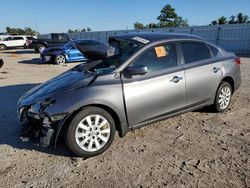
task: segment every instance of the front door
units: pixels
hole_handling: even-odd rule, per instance
[[[155,46],[145,52],[132,62],[128,67],[139,66],[146,66],[148,70],[146,74],[141,76],[125,77],[123,76],[122,80],[123,84],[124,91],[125,103],[127,111],[128,121],[130,126],[134,126],[175,112],[175,111],[184,107],[186,103],[186,98],[185,79],[184,72],[182,66],[178,63],[176,50],[176,46],[172,43],[173,44],[166,44]]]

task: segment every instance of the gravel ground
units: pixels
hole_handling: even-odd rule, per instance
[[[32,50],[19,50],[11,50],[0,53],[0,57],[5,60],[5,65],[0,70],[0,158],[0,187],[207,187],[250,187],[250,67],[250,58],[242,58],[241,68],[242,72],[242,84],[239,90],[234,94],[232,107],[226,112],[219,114],[203,110],[187,113],[143,128],[129,133],[122,140],[116,135],[114,142],[109,150],[100,156],[84,160],[73,156],[67,149],[62,141],[56,150],[35,145],[31,143],[22,143],[18,137],[19,130],[16,109],[18,99],[25,92],[39,83],[43,82],[72,67],[77,64],[70,64],[63,66],[40,64],[39,55],[33,53]]]

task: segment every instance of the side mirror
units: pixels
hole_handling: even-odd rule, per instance
[[[125,72],[127,72],[125,73],[131,76],[136,75],[143,75],[147,73],[147,67],[142,65],[138,66],[136,66],[128,67]]]

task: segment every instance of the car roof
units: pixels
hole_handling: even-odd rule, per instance
[[[100,41],[89,39],[76,39],[71,41],[74,43],[87,42],[91,41],[98,42]]]
[[[148,32],[145,32],[141,33],[131,33],[123,35],[111,36],[110,39],[119,40],[137,40],[138,38],[138,41],[147,44],[145,43],[149,43],[163,40],[178,39],[198,39],[200,40],[201,38],[196,36],[187,34],[173,33],[164,33],[156,32],[152,33]],[[142,40],[145,39],[144,41]]]

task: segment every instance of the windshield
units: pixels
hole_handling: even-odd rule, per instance
[[[105,74],[107,74],[111,72],[122,64],[135,53],[141,48],[145,45],[136,41],[128,40],[115,40],[110,42],[110,47],[108,50],[107,55],[108,57],[104,59],[101,60],[103,61],[99,63],[90,68],[89,71],[91,71],[95,72],[100,75]]]

